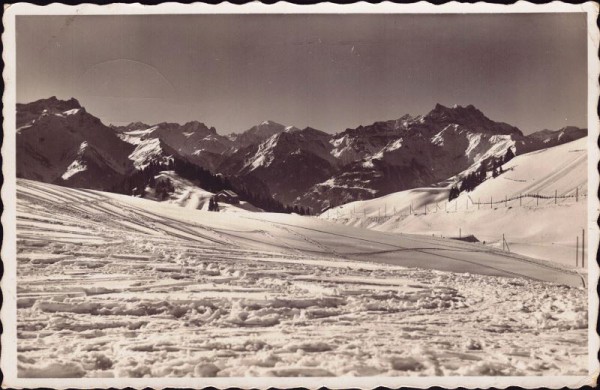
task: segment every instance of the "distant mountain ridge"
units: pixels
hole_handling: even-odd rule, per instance
[[[572,126],[568,126],[554,131],[546,129],[536,132],[529,134],[527,138],[538,140],[542,142],[547,145],[547,147],[555,146],[581,138],[587,136],[588,132],[587,129],[583,129],[576,127]]]
[[[269,193],[280,202],[308,206],[316,211],[355,200],[367,199],[406,189],[430,185],[453,176],[495,156],[503,155],[509,147],[519,154],[558,145],[587,135],[587,129],[567,127],[554,131],[544,130],[525,136],[517,127],[490,119],[472,105],[448,107],[438,104],[426,115],[413,116],[405,115],[395,120],[381,121],[332,134],[309,127],[301,129],[267,120],[242,132],[225,136],[201,122],[147,124],[137,121],[124,126],[106,126],[82,107],[76,99],[63,101],[54,97],[17,105],[17,170],[20,177],[70,186],[107,189],[111,184],[152,163],[165,163],[175,157],[236,180],[247,188],[260,193]]]

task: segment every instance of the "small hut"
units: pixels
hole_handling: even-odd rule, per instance
[[[216,200],[219,202],[231,204],[239,204],[239,196],[234,192],[230,190],[222,190],[215,195]]]

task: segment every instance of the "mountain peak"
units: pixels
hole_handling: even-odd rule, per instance
[[[84,112],[86,111],[75,98],[71,98],[68,100],[60,100],[55,96],[45,99],[41,99],[30,103],[18,104],[16,105],[17,111],[17,127],[20,127],[38,118],[43,115],[52,114],[62,116],[66,111],[68,115],[78,113],[79,111]]]
[[[266,120],[240,133],[233,133],[228,137],[235,142],[238,147],[245,147],[252,144],[258,144],[271,137],[276,134],[286,131],[286,127],[283,125],[271,120]]]
[[[73,97],[67,100],[59,100],[56,96],[52,96],[52,97],[44,99],[40,99],[31,103],[17,104],[18,108],[21,110],[35,111],[40,113],[44,110],[62,112],[73,109],[78,109],[82,108],[78,100]]]
[[[455,105],[451,108],[437,103],[433,110],[424,116],[424,120],[433,123],[440,125],[457,124],[465,127],[473,131],[486,133],[499,134],[517,134],[522,135],[522,132],[517,128],[502,122],[496,122],[490,119],[481,111],[471,104],[465,106]]]
[[[326,135],[328,134],[320,130],[308,126],[301,130],[300,131],[304,133],[310,133],[322,135]]]
[[[138,121],[136,122],[132,122],[126,125],[122,126],[110,125],[111,128],[117,131],[125,132],[126,131],[131,131],[142,130],[150,128],[151,126],[145,123]]]
[[[162,132],[167,131],[172,131],[187,132],[196,133],[196,132],[204,134],[205,133],[209,133],[216,134],[216,129],[213,127],[207,127],[204,123],[194,120],[181,125],[178,123],[163,122],[156,125]]]
[[[194,120],[186,122],[183,126],[194,127],[205,127],[205,124],[197,120]]]
[[[285,126],[284,132],[295,132],[300,131],[300,129],[294,126],[287,126],[286,128]]]
[[[271,120],[266,120],[262,122],[257,126],[284,126],[280,124]]]
[[[463,115],[468,114],[481,116],[485,117],[483,113],[478,109],[474,105],[470,104],[464,107],[455,103],[452,107],[445,106],[439,103],[437,103],[432,111],[431,111],[425,116],[434,117],[446,115]]]
[[[139,121],[135,122],[132,122],[126,126],[133,128],[139,129],[143,128],[147,128],[151,126],[147,124]]]

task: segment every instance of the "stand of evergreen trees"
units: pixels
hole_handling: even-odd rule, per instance
[[[212,174],[209,170],[182,159],[172,158],[165,162],[152,162],[142,169],[137,171],[112,187],[108,191],[131,195],[145,197],[145,188],[149,186],[155,189],[159,199],[164,199],[175,190],[170,180],[156,180],[155,176],[161,171],[172,170],[182,177],[193,182],[205,190],[215,193],[224,190],[230,190],[238,194],[240,199],[269,212],[288,213],[296,213],[302,215],[311,215],[311,211],[308,207],[284,205],[269,195],[255,193],[249,190],[242,184],[233,184],[228,178],[221,175]]]
[[[491,166],[492,177],[496,177],[503,173],[502,165],[513,159],[515,155],[511,148],[508,148],[507,151],[503,157],[486,162],[482,162],[478,170],[467,175],[462,181],[459,186],[455,185],[450,189],[448,200],[450,201],[458,197],[460,193],[465,191],[468,192],[472,191],[481,183],[486,180],[488,168],[488,165]]]

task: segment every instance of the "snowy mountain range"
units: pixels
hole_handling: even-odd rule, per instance
[[[88,112],[74,99],[63,101],[54,97],[17,105],[17,177],[70,186],[109,190],[113,184],[153,162],[166,162],[173,158],[182,159],[235,180],[252,190],[269,193],[280,202],[308,206],[316,210],[357,200],[368,199],[398,191],[433,184],[462,172],[489,158],[502,155],[511,147],[518,154],[562,144],[587,135],[587,129],[568,127],[555,131],[543,130],[526,136],[516,127],[489,119],[473,105],[446,107],[439,104],[426,115],[413,116],[405,115],[395,120],[378,122],[332,134],[308,127],[303,129],[266,121],[238,134],[220,135],[215,128],[196,121],[183,124],[163,123],[152,125],[137,122],[124,126],[107,126]]]

